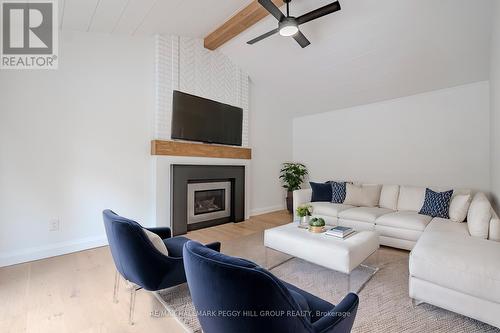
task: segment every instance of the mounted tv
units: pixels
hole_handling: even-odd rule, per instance
[[[237,107],[174,90],[173,96],[172,130],[171,135],[172,139],[178,139],[211,143],[240,146],[242,145],[242,126],[243,112],[242,108]]]

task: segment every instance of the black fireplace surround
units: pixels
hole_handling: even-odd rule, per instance
[[[175,164],[171,166],[171,212],[172,230],[174,236],[179,235],[186,234],[188,230],[188,218],[187,214],[188,206],[187,199],[188,183],[210,182],[229,181],[231,184],[231,215],[225,218],[198,223],[194,225],[190,225],[190,230],[202,228],[230,222],[240,222],[244,220],[245,192],[245,166],[205,165],[183,165]]]

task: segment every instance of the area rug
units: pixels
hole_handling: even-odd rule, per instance
[[[408,296],[408,252],[389,248],[382,247],[376,257],[371,258],[369,264],[378,266],[380,270],[370,279],[359,293],[360,305],[353,329],[354,333],[382,332],[386,333],[393,332],[417,333],[428,332],[456,333],[483,332],[500,333],[499,329],[469,318],[426,304],[414,306]],[[347,288],[347,281],[346,276],[299,259],[294,258],[278,266],[272,270],[273,274],[286,281],[335,304],[345,295]],[[182,325],[190,332],[202,332],[186,284],[160,292],[156,295],[168,312],[175,316]],[[232,241],[223,243],[222,252],[246,258],[254,261],[261,265],[276,264],[290,258],[282,254],[268,251],[266,257],[266,250],[263,244],[263,233],[258,233]],[[359,268],[351,278],[353,287],[359,285],[372,273]]]

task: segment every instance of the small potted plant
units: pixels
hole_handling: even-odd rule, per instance
[[[300,226],[305,226],[305,227],[309,226],[309,223],[313,208],[310,204],[300,205],[296,210],[297,216],[301,218],[300,222]]]
[[[283,163],[283,167],[280,171],[280,175],[279,177],[283,184],[283,186],[287,191],[287,195],[286,199],[287,209],[290,213],[293,213],[293,191],[300,189],[305,177],[308,173],[308,172],[304,164],[298,163]]]
[[[310,219],[309,226],[309,231],[315,233],[320,233],[324,231],[325,222],[323,218],[319,218],[315,217],[315,218]]]

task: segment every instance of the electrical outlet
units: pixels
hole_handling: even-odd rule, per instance
[[[51,232],[55,231],[59,231],[60,226],[60,222],[59,219],[52,219],[50,220],[49,221],[49,231]]]

